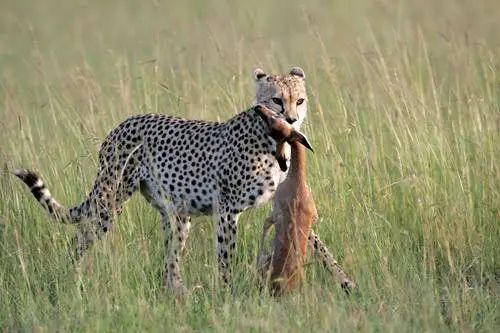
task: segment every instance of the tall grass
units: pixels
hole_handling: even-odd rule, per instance
[[[158,1],[51,1],[4,1],[0,6],[0,159],[3,171],[0,176],[0,325],[4,330],[71,331],[303,331],[495,331],[499,330],[500,159],[500,6],[494,1],[319,1],[274,1],[230,2],[213,0],[164,3]],[[307,75],[310,109],[305,129],[317,152],[309,157],[309,179],[321,217],[316,229],[348,272],[358,281],[360,293],[348,298],[320,265],[308,265],[307,285],[298,293],[277,300],[259,292],[254,266],[258,238],[268,207],[246,212],[241,218],[233,287],[229,290],[218,287],[211,218],[195,219],[182,268],[189,291],[183,304],[160,292],[163,251],[159,216],[138,196],[133,198],[116,224],[117,230],[98,243],[76,268],[69,262],[67,244],[76,230],[52,223],[26,189],[7,171],[19,166],[37,169],[60,201],[70,206],[81,201],[94,180],[98,147],[105,135],[127,116],[138,113],[159,112],[199,119],[224,120],[252,105],[254,88],[250,73],[255,65],[277,73],[296,65],[303,66]]]

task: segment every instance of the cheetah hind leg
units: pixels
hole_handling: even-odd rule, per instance
[[[82,258],[85,252],[93,245],[95,241],[97,236],[97,232],[93,226],[88,223],[83,223],[78,225],[78,229],[76,235],[72,239],[70,245],[70,256],[72,259],[73,263],[78,263]]]
[[[238,224],[239,212],[235,213],[234,210],[224,204],[219,204],[216,227],[216,234],[217,244],[216,249],[219,272],[219,278],[221,283],[225,286],[230,286],[232,278],[232,269],[231,265],[233,258],[236,245]]]
[[[71,257],[74,263],[78,263],[81,259],[86,251],[92,247],[96,240],[103,238],[106,233],[112,229],[113,219],[111,208],[107,209],[102,208],[98,214],[94,212],[87,217],[87,221],[84,221],[78,225],[77,233],[76,234],[71,241]],[[119,215],[121,208],[120,208],[117,211]]]
[[[84,221],[78,225],[78,230],[76,235],[72,240],[72,246],[74,253],[72,257],[74,262],[78,262],[87,250],[94,244],[96,240],[103,238],[103,236],[113,229],[113,222],[117,216],[121,214],[123,209],[123,205],[137,189],[136,181],[131,181],[126,184],[127,192],[122,188],[110,197],[106,198],[101,194],[107,192],[100,186],[102,175],[97,180],[91,195],[86,201],[87,207],[84,212]]]
[[[188,293],[183,281],[180,268],[181,257],[181,253],[187,239],[189,227],[189,217],[183,216],[175,216],[172,218],[165,214],[165,212],[161,212],[165,233],[165,239],[166,255],[165,262],[164,283],[166,288],[171,290],[178,299],[182,299]],[[171,222],[175,223],[173,226]]]

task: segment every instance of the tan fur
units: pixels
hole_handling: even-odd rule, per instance
[[[283,148],[283,142],[288,142],[291,147],[291,166],[285,181],[279,185],[275,197],[272,215],[266,222],[262,236],[264,240],[271,225],[275,225],[276,233],[273,243],[272,255],[268,255],[260,259],[262,273],[268,272],[270,278],[272,291],[277,294],[288,292],[296,288],[304,278],[303,268],[309,237],[313,223],[317,220],[317,213],[312,194],[307,183],[306,175],[307,171],[306,154],[304,145],[310,147],[305,136],[294,129],[284,120],[273,117],[270,110],[263,108],[257,110],[269,119],[271,131],[270,135],[278,142],[278,156]]]

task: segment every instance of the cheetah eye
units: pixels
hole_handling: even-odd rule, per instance
[[[276,104],[280,106],[284,106],[283,105],[282,99],[278,98],[272,98],[272,101]]]
[[[305,99],[301,98],[297,100],[296,105],[300,105],[303,104],[304,100]]]

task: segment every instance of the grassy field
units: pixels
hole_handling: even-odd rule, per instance
[[[0,292],[0,330],[5,331],[169,331],[174,332],[207,331],[298,332],[391,331],[499,331],[500,323],[500,5],[497,0],[345,1],[180,1],[168,4],[163,1],[25,1],[3,0],[0,4]],[[195,219],[183,267],[189,293],[183,304],[160,292],[163,247],[159,217],[138,195],[133,198],[118,221],[116,231],[95,246],[78,267],[72,266],[67,254],[67,243],[75,233],[74,227],[52,223],[27,190],[8,170],[21,166],[39,170],[54,195],[68,207],[79,202],[90,189],[96,172],[99,143],[112,128],[131,114],[157,112],[201,119],[224,120],[252,105],[254,88],[251,70],[258,65],[271,72],[282,72],[297,64],[306,70],[310,109],[305,129],[317,153],[309,155],[309,179],[321,217],[316,229],[348,272],[358,281],[360,293],[347,298],[327,272],[313,261],[308,267],[307,283],[301,291],[278,300],[259,292],[254,264],[261,228],[270,206],[246,212],[241,219],[233,289],[218,288],[211,218]]]

